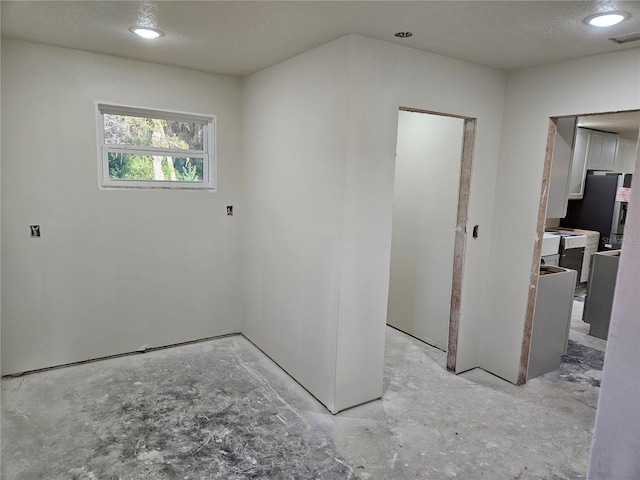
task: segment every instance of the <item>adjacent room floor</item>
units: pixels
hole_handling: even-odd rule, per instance
[[[244,337],[232,336],[195,344],[53,370],[2,380],[2,475],[3,480],[227,479],[466,479],[585,479],[598,392],[603,346],[581,344],[580,320],[576,318],[569,354],[560,369],[517,387],[478,369],[456,376],[444,370],[445,354],[391,328],[387,328],[384,398],[333,416]]]

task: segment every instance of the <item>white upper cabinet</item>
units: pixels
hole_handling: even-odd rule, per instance
[[[556,123],[556,133],[554,141],[547,207],[547,218],[562,218],[566,215],[567,205],[567,200],[571,183],[569,177],[572,170],[572,152],[576,127],[576,117],[559,118]]]
[[[586,175],[588,170],[614,170],[616,165],[616,159],[618,147],[618,136],[611,133],[576,127],[577,117],[565,117],[557,120],[556,125],[557,129],[554,143],[546,218],[565,218],[568,200],[579,199],[583,198]]]
[[[617,135],[610,133],[592,130],[588,130],[590,137],[588,149],[587,165],[587,169],[600,170],[613,170],[615,166],[615,162],[618,143],[618,139]]]
[[[577,128],[576,131],[571,168],[569,175],[569,199],[579,199],[583,198],[585,178],[587,167],[587,161],[590,143],[590,130]],[[565,211],[566,214],[566,206]]]
[[[615,168],[618,145],[618,136],[612,133],[604,132],[582,128],[577,128],[574,145],[571,169],[569,173],[569,192],[568,199],[582,199],[584,192],[584,186],[587,170],[614,170]]]
[[[608,133],[605,137],[603,145],[601,161],[601,169],[606,170],[615,170],[616,166],[617,153],[619,140],[617,135]]]

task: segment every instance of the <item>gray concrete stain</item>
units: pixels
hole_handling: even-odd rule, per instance
[[[40,478],[81,480],[94,479],[274,479],[307,478],[344,479],[355,475],[338,452],[329,433],[313,427],[297,415],[290,405],[256,379],[261,373],[250,365],[251,359],[239,359],[235,343],[245,341],[239,337],[217,341],[212,344],[190,346],[193,351],[202,350],[176,364],[176,357],[165,354],[143,359],[134,356],[136,366],[119,368],[117,374],[108,378],[90,373],[99,369],[98,364],[80,366],[88,373],[71,392],[62,392],[56,404],[63,402],[66,415],[60,417],[60,422],[67,422],[74,427],[58,429],[60,439],[52,428],[36,436],[42,447],[35,458],[32,450],[30,459],[20,455],[22,462],[6,470],[3,461],[3,478],[32,479],[35,471],[46,463],[46,474]],[[22,429],[18,418],[11,418],[17,411],[7,410],[7,434]],[[66,372],[60,370],[37,375],[58,377]],[[64,445],[65,452],[54,452],[55,444]],[[215,349],[215,369],[208,360]],[[24,454],[30,450],[25,443]],[[55,454],[47,458],[47,451]],[[118,362],[126,363],[127,357]]]
[[[604,361],[604,352],[580,344],[572,340],[569,340],[566,354],[563,355],[561,364],[558,370],[560,377],[570,382],[584,384],[599,387],[601,382],[599,375],[594,376],[594,372],[602,372]]]
[[[388,329],[383,399],[332,415],[244,338],[238,336],[2,380],[2,480],[56,480],[291,479],[344,480],[461,479],[577,480],[585,477],[598,388],[588,381],[574,382],[567,378],[566,372],[597,378],[598,354],[573,346],[568,353],[578,360],[534,380],[519,388],[479,370],[456,376],[445,371],[446,354],[392,329]]]

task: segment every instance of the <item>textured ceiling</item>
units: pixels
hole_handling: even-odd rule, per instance
[[[640,32],[640,1],[588,1],[335,1],[194,1],[131,2],[127,1],[1,1],[1,31],[3,36],[190,68],[215,73],[244,76],[351,32],[501,69],[510,70],[591,55],[640,47],[640,42],[619,45],[609,41],[608,37]],[[630,19],[611,29],[597,30],[584,24],[582,20],[594,12],[614,9],[631,13]],[[127,30],[137,23],[147,23],[164,31],[166,36],[152,42],[137,38]],[[393,33],[409,29],[415,34],[409,39],[397,39]]]
[[[511,70],[598,54],[640,48],[640,41],[619,45],[608,38],[640,32],[640,1],[453,1],[156,1],[13,1],[1,0],[1,36],[135,59],[242,77],[332,40],[354,33],[500,69]],[[631,120],[610,116],[589,118],[589,127],[621,132],[630,137],[637,133],[638,115]],[[627,21],[608,29],[595,29],[584,24],[583,19],[597,11],[623,10],[631,15]],[[156,27],[166,34],[156,41],[142,40],[127,30],[137,24]],[[411,38],[397,39],[393,33],[407,30],[414,33]]]

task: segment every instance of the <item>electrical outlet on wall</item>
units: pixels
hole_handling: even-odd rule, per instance
[[[41,236],[40,231],[40,225],[30,225],[30,229],[31,237],[39,237]]]

